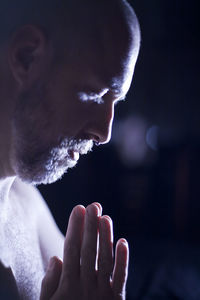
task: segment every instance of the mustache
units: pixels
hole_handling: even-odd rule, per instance
[[[94,144],[92,140],[87,140],[79,139],[77,140],[65,138],[57,145],[50,149],[46,163],[45,168],[47,170],[51,170],[52,168],[65,167],[70,168],[74,166],[75,165],[74,160],[71,158],[70,151],[77,152],[80,154],[86,154],[90,151],[92,150],[93,144]]]
[[[70,140],[66,139],[67,140],[63,140],[60,144],[60,147],[63,148],[77,152],[79,152],[79,154],[85,154],[92,150],[94,144],[92,140],[83,139],[79,139],[75,140],[75,139]]]
[[[77,152],[81,155],[86,154],[92,150],[94,143],[92,140],[84,139],[71,139],[66,138],[62,139],[58,144],[58,145],[53,147],[50,151],[50,156],[55,157],[53,156],[57,156],[61,159],[68,157],[69,157],[69,152],[72,151]]]

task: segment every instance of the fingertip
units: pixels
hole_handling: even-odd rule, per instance
[[[54,269],[62,268],[62,263],[63,263],[61,259],[59,257],[55,256],[54,256],[50,258],[47,268],[47,272],[50,272],[56,270]]]
[[[98,215],[101,216],[102,214],[102,209],[103,211],[101,204],[97,202],[92,203],[97,206],[99,211]]]
[[[78,205],[77,206],[76,204],[75,209],[78,209],[85,210],[85,206],[84,206],[80,204]]]
[[[89,215],[92,216],[98,217],[102,214],[101,213],[99,205],[98,206],[96,202],[94,203],[93,203],[87,206],[86,210]]]
[[[128,247],[128,243],[126,239],[122,238],[118,240],[119,245],[120,244],[123,244],[124,246]]]
[[[47,266],[47,270],[45,271],[49,272],[53,270],[54,269],[55,261],[54,257],[51,257]]]
[[[62,260],[56,256],[54,256],[50,258],[46,273],[42,281],[41,286],[41,291],[40,300],[44,300],[49,299],[52,297],[56,290],[58,286],[60,279],[62,271]]]
[[[111,224],[112,222],[112,218],[108,215],[103,215],[102,218],[106,218]]]
[[[105,215],[101,217],[100,220],[100,232],[104,231],[108,233],[109,235],[109,240],[113,243],[114,238],[113,235],[113,224],[112,219],[107,215]]]
[[[78,205],[74,207],[73,212],[74,214],[75,212],[75,215],[79,217],[84,216],[85,212],[85,207],[82,205]]]
[[[62,265],[63,261],[60,257],[56,256],[53,256],[54,259],[56,264],[58,265]]]
[[[124,253],[127,255],[128,255],[129,251],[129,246],[127,240],[123,238],[122,238],[120,239],[119,239],[116,246],[116,250]]]
[[[113,231],[113,222],[111,218],[107,215],[103,215],[100,219],[100,224],[104,227],[108,227],[109,226]]]

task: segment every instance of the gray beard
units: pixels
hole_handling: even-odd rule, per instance
[[[70,151],[74,151],[82,154],[86,154],[92,150],[93,142],[86,140],[75,140],[66,138],[58,145],[42,151],[34,152],[27,152],[26,149],[21,147],[20,139],[16,139],[16,134],[15,137],[15,151],[13,151],[13,161],[14,169],[16,173],[23,181],[34,185],[45,184],[49,184],[54,182],[61,178],[69,169],[74,167],[78,162],[69,155]],[[28,143],[27,149],[30,149],[30,144]],[[23,144],[25,144],[24,139],[23,140]]]
[[[33,185],[53,183],[62,177],[68,170],[76,165],[77,161],[69,155],[70,151],[74,151],[80,154],[85,154],[93,148],[93,140],[77,139],[58,136],[53,138],[51,133],[52,127],[52,115],[50,109],[47,112],[48,106],[44,101],[45,97],[42,97],[46,94],[40,91],[34,98],[30,95],[34,93],[32,90],[27,94],[22,95],[14,113],[12,121],[12,134],[11,157],[11,164],[17,176],[22,180]],[[46,114],[44,119],[44,110]]]

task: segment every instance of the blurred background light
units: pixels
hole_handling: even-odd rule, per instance
[[[147,130],[146,135],[146,142],[147,144],[152,150],[157,151],[158,149],[158,141],[159,127],[155,125],[152,126]]]
[[[144,160],[146,156],[148,149],[145,138],[147,127],[146,122],[141,118],[137,116],[130,116],[125,119],[116,123],[113,130],[113,139],[112,139],[116,146],[121,160],[125,165],[130,166],[140,165]]]

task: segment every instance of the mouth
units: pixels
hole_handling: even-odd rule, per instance
[[[79,160],[79,156],[80,156],[79,152],[73,150],[69,150],[68,153],[69,156],[71,160],[78,161]]]

